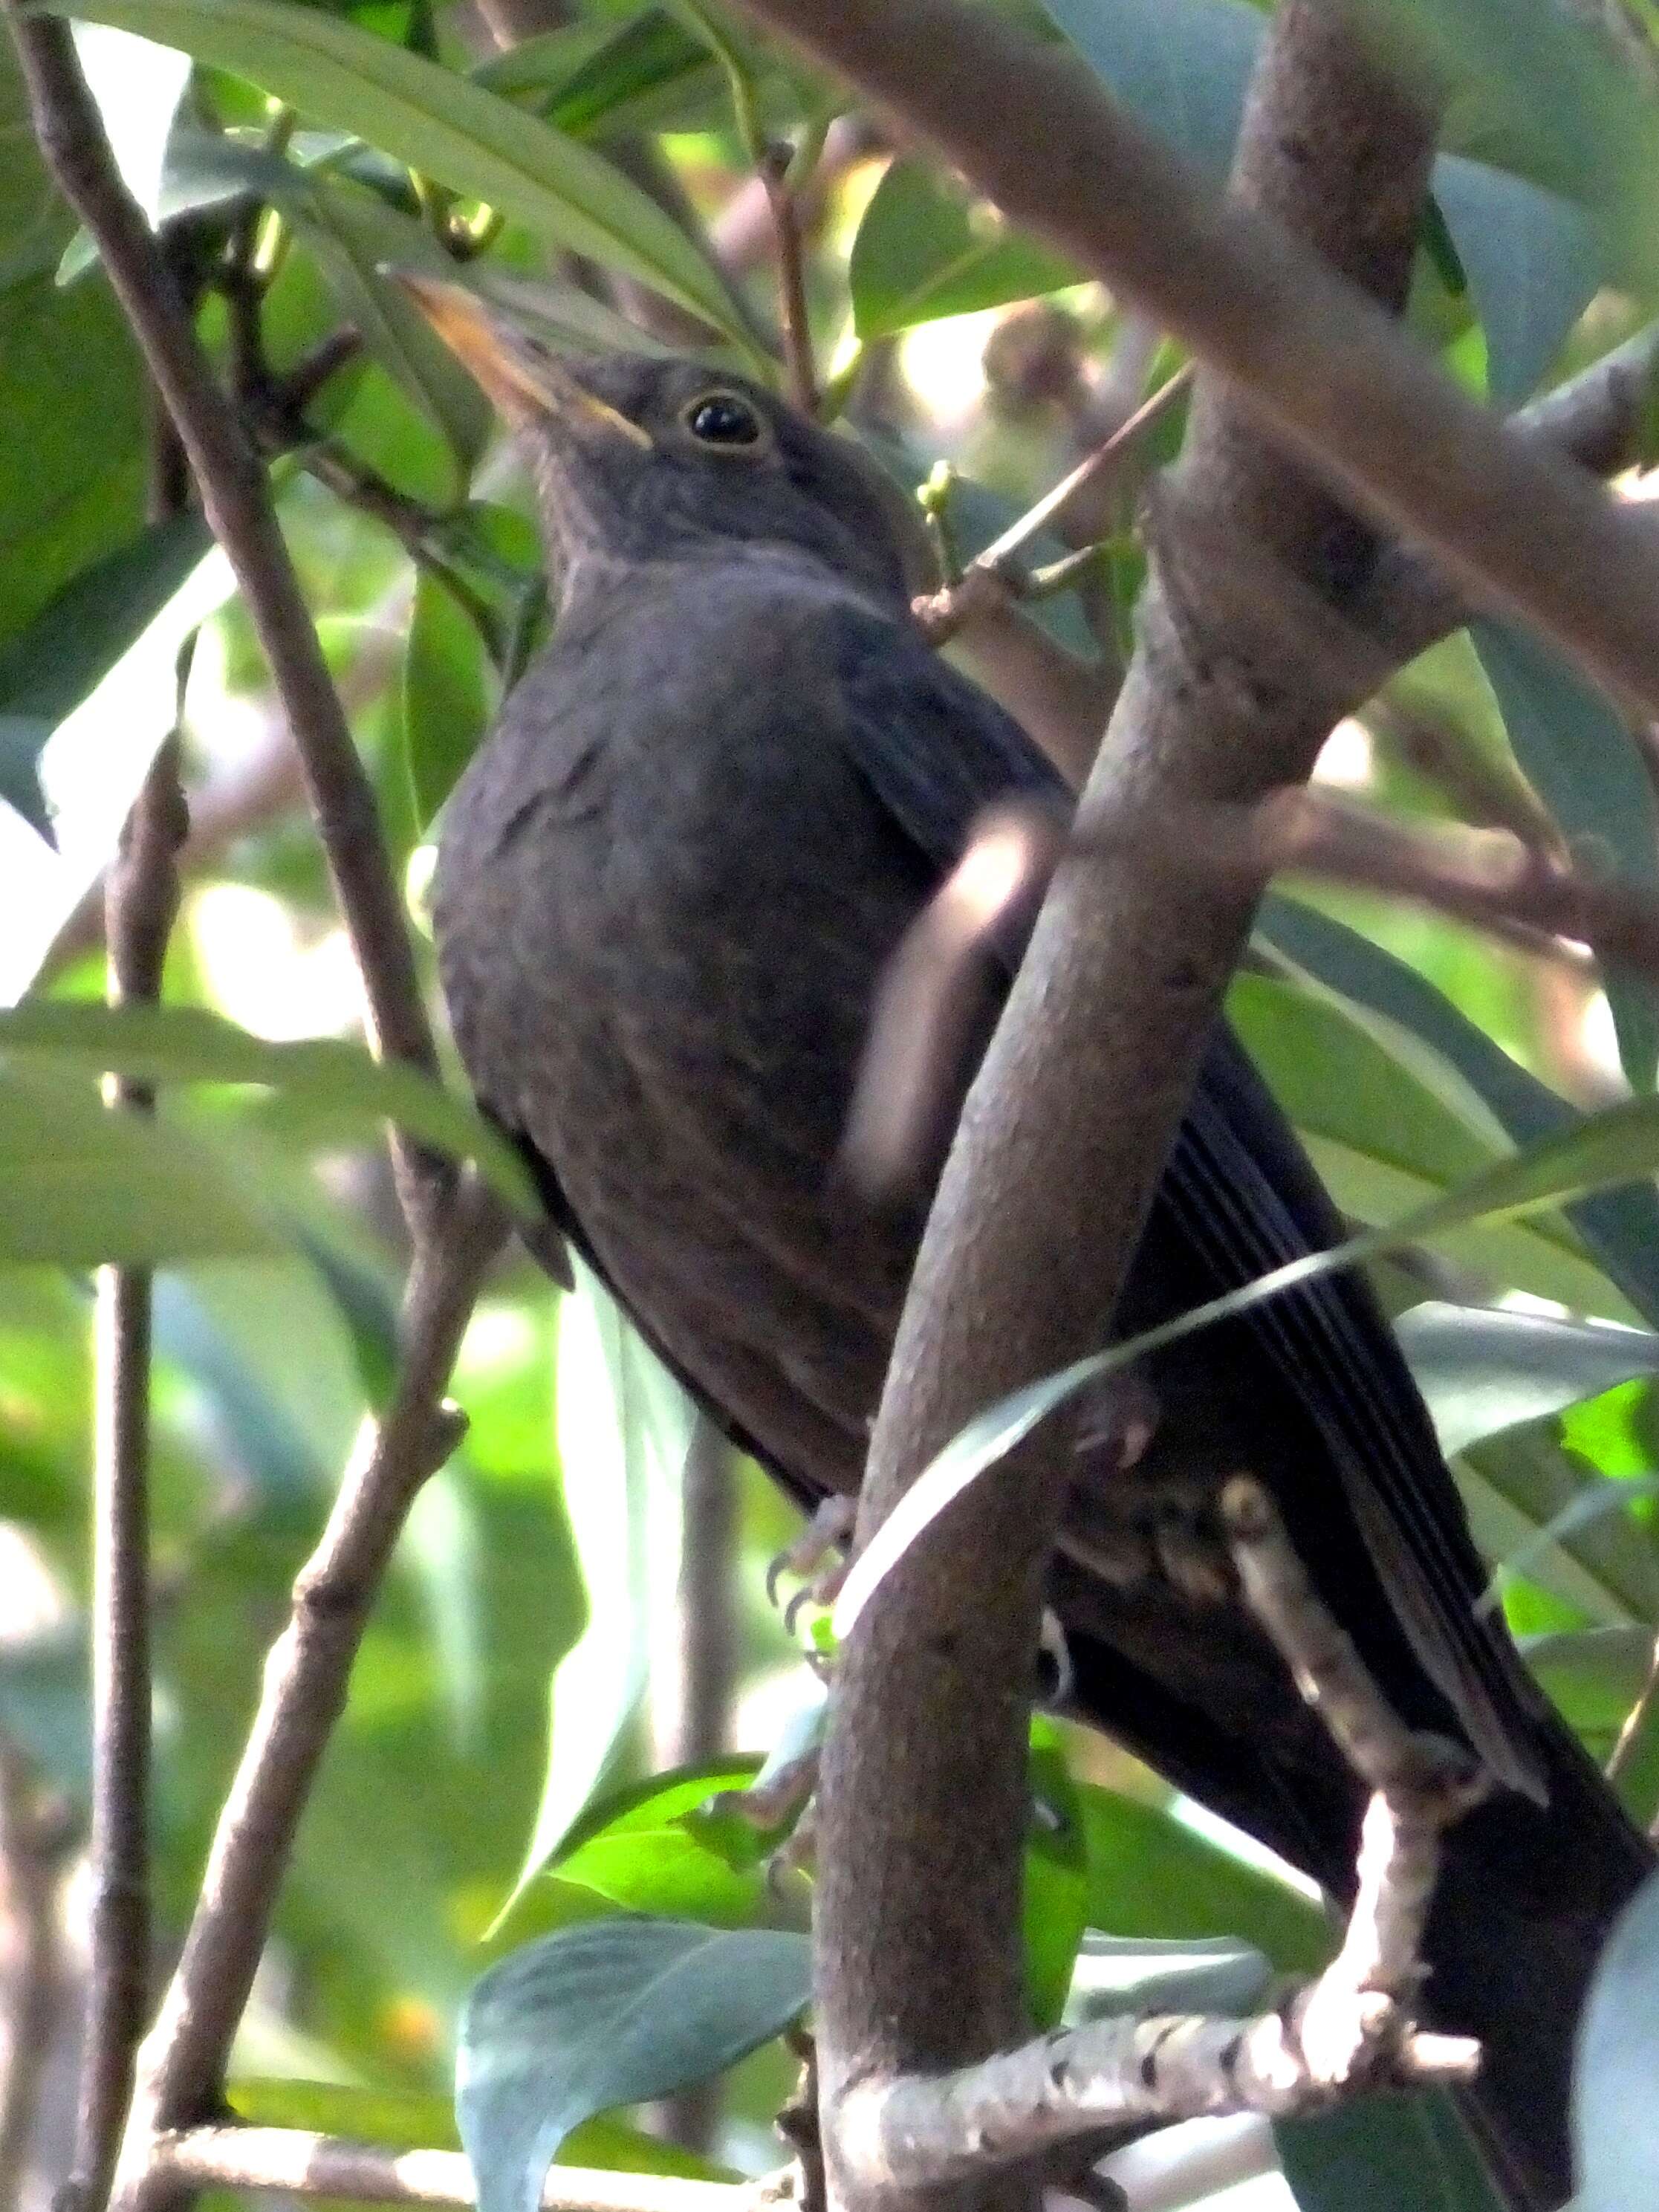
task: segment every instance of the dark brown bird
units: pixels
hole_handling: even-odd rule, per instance
[[[993,801],[1061,796],[1055,773],[1006,713],[928,650],[914,626],[889,501],[855,450],[747,384],[681,360],[615,357],[562,364],[524,331],[447,288],[422,288],[430,313],[527,437],[543,506],[557,610],[555,641],[526,674],[448,806],[434,902],[442,978],[457,1039],[481,1102],[534,1162],[550,1208],[695,1395],[803,1504],[855,1489],[922,1218],[858,1219],[834,1170],[874,999],[887,962]],[[1343,1894],[1352,1885],[1359,1789],[1236,1596],[1215,1519],[1221,1480],[1247,1467],[1270,1486],[1299,1555],[1405,1719],[1466,1743],[1502,1785],[1455,1833],[1430,1935],[1432,2017],[1484,2039],[1488,2059],[1470,2109],[1494,2166],[1516,2204],[1557,2204],[1571,2185],[1565,2117],[1571,2025],[1603,1931],[1650,1863],[1598,1777],[1527,1678],[1500,1626],[1474,1611],[1484,1576],[1420,1398],[1363,1282],[1329,1277],[1152,1360],[1156,1431],[1132,1474],[1081,1440],[1075,1503],[1051,1586],[1071,1646],[1077,1706],[1186,1790]],[[1335,1238],[1334,1212],[1273,1099],[1227,1030],[1218,1027],[1114,1325],[1136,1332]]]

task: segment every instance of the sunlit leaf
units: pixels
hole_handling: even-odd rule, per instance
[[[489,1971],[474,1988],[463,2014],[457,2061],[457,2116],[477,2183],[481,2212],[535,2212],[549,2164],[571,2128],[597,2113],[667,2094],[719,2072],[782,2030],[802,2010],[810,1995],[809,1945],[805,1936],[768,1930],[724,1931],[672,1922],[619,1917],[567,1929],[526,1947]]]
[[[1335,1948],[1332,1925],[1323,1912],[1297,1888],[1227,1851],[1182,1823],[1168,1806],[1154,1806],[1097,1786],[1079,1784],[1078,1801],[1087,1844],[1089,1874],[1088,1920],[1091,1927],[1143,1948],[1146,1939],[1206,1942],[1246,1934],[1279,1972],[1316,1972]]]
[[[835,1631],[843,1640],[878,1583],[927,1526],[987,1468],[998,1463],[1060,1404],[1091,1383],[1216,1321],[1249,1310],[1264,1300],[1325,1274],[1413,1243],[1434,1241],[1448,1231],[1482,1218],[1515,1218],[1597,1188],[1653,1175],[1659,1167],[1659,1102],[1650,1098],[1629,1101],[1586,1119],[1580,1127],[1501,1161],[1387,1228],[1367,1231],[1326,1252],[1310,1254],[1122,1344],[1110,1346],[1015,1391],[971,1420],[924,1470],[854,1564],[836,1607]]]
[[[1583,1115],[1507,1054],[1415,969],[1336,920],[1299,901],[1270,893],[1261,910],[1257,929],[1273,950],[1339,994],[1413,1034],[1445,1060],[1494,1115],[1513,1143],[1520,1146],[1579,1126]],[[1598,1264],[1644,1319],[1659,1328],[1659,1199],[1650,1184],[1584,1195],[1562,1208]]]
[[[1410,1310],[1395,1323],[1396,1334],[1432,1416],[1443,1451],[1450,1455],[1486,1437],[1598,1395],[1639,1374],[1659,1372],[1659,1334],[1503,1310],[1461,1306],[1431,1300]]]
[[[517,219],[538,237],[630,274],[711,323],[746,352],[751,348],[724,282],[687,233],[604,157],[468,79],[322,11],[276,0],[48,0],[52,10],[131,28],[246,77],[323,125],[355,133],[401,161]]]
[[[115,165],[128,191],[153,225],[159,204],[168,136],[191,72],[188,58],[124,31],[84,21],[75,24],[74,37],[82,70],[100,115]]]
[[[495,1187],[516,1209],[532,1218],[540,1212],[522,1162],[471,1103],[400,1062],[374,1060],[362,1047],[335,1038],[276,1042],[258,1038],[215,1013],[188,1008],[108,1007],[36,1000],[0,1013],[0,1052],[50,1055],[61,1062],[161,1084],[200,1082],[270,1085],[302,1115],[314,1106],[318,1126],[337,1127],[342,1115],[371,1128],[384,1118],[422,1141],[476,1162]]]
[[[0,1261],[84,1267],[107,1262],[149,1266],[167,1260],[272,1251],[277,1234],[253,1188],[226,1155],[204,1141],[202,1133],[168,1122],[107,1112],[92,1084],[61,1073],[0,1066]]]
[[[1648,1530],[1635,1516],[1616,1510],[1622,1485],[1602,1475],[1579,1455],[1562,1449],[1545,1428],[1534,1425],[1467,1448],[1457,1465],[1458,1485],[1478,1548],[1488,1561],[1518,1562],[1528,1583],[1535,1584],[1595,1626],[1615,1627],[1659,1620],[1659,1553]]]
[[[1034,1815],[1024,1855],[1023,1920],[1028,2005],[1034,2022],[1042,2029],[1056,2026],[1065,2008],[1089,1911],[1088,1840],[1060,1728],[1045,1716],[1036,1715],[1031,1722],[1029,1775]]]
[[[903,160],[890,166],[866,209],[854,242],[848,270],[858,337],[869,341],[929,320],[976,311],[1056,289],[1079,281],[1076,269],[1048,250],[1006,229],[994,212],[947,184],[921,161]]]
[[[1618,1480],[1598,1476],[1521,1547],[1501,1560],[1500,1575],[1516,1577],[1530,1573],[1536,1561],[1550,1546],[1597,1521],[1627,1511],[1634,1505],[1659,1496],[1659,1475]],[[1496,1593],[1495,1583],[1490,1598]]]
[[[495,1924],[500,1926],[537,1873],[556,1851],[592,1794],[640,1698],[646,1680],[653,1616],[670,1604],[678,1571],[681,1520],[679,1480],[692,1427],[690,1401],[634,1332],[603,1285],[579,1262],[578,1289],[561,1304],[556,1405],[564,1498],[590,1605],[587,1625],[556,1672],[551,1688],[548,1762],[542,1802],[517,1881]]]
[[[451,2099],[435,2093],[284,2076],[234,2075],[226,2086],[226,2099],[237,2118],[252,2126],[303,2129],[401,2150],[461,2148]],[[736,2179],[737,2175],[679,2146],[606,2116],[578,2125],[560,2146],[559,2162],[596,2168],[714,2180]]]

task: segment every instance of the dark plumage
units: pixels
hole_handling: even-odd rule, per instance
[[[884,495],[854,450],[748,386],[684,362],[614,358],[558,368],[528,339],[447,296],[434,315],[532,437],[560,598],[556,632],[453,798],[434,905],[444,985],[459,1043],[482,1102],[535,1160],[551,1209],[697,1397],[801,1501],[855,1489],[921,1218],[858,1218],[832,1170],[878,981],[902,934],[960,854],[975,816],[1011,792],[1054,796],[1056,775],[1000,708],[928,651],[913,626]],[[1080,1456],[1075,1504],[1052,1589],[1072,1644],[1079,1706],[1189,1790],[1342,1893],[1352,1881],[1358,1787],[1218,1572],[1214,1492],[1240,1467],[1270,1484],[1301,1556],[1403,1715],[1468,1743],[1506,1786],[1457,1832],[1432,1931],[1432,2014],[1489,2039],[1475,2115],[1517,2202],[1553,2203],[1567,2190],[1564,2083],[1575,2001],[1607,1921],[1646,1869],[1646,1855],[1494,1626],[1473,1609],[1483,1576],[1420,1400],[1363,1282],[1329,1279],[1177,1346],[1151,1363],[1158,1426],[1133,1476]],[[1333,1210],[1280,1114],[1228,1031],[1218,1029],[1116,1321],[1138,1330],[1334,1237]]]

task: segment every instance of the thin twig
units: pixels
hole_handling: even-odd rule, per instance
[[[29,2163],[42,2083],[62,2005],[64,1990],[58,1922],[62,1875],[75,1830],[64,1808],[42,1790],[24,1756],[9,1743],[0,1741],[0,1950],[4,1954],[6,2015],[0,2034],[0,2209],[15,2212]]]
[[[151,1272],[146,1268],[100,1268],[94,1314],[97,1392],[93,1500],[92,1678],[94,1747],[88,2013],[81,2064],[75,2163],[63,2200],[64,2212],[99,2212],[108,2198],[149,2001],[149,1810],[150,1730],[149,1515]],[[106,895],[111,1004],[155,1003],[181,892],[176,858],[188,828],[176,732],[160,748],[125,827]],[[114,1078],[108,1085],[114,1110],[152,1112],[153,1091]]]
[[[222,1810],[195,1914],[174,1978],[141,2057],[139,2088],[118,2180],[118,2202],[129,2206],[149,2201],[150,2137],[210,2114],[233,2036],[249,1991],[302,1808],[343,1698],[369,1607],[416,1492],[455,1448],[465,1421],[441,1396],[484,1273],[505,1232],[500,1206],[471,1176],[463,1177],[430,1233],[418,1240],[403,1306],[402,1355],[396,1389],[382,1422],[368,1425],[316,1550],[296,1580],[291,1618],[267,1660],[260,1704],[237,1775]]]
[[[1030,586],[1017,564],[1036,536],[1061,525],[1070,507],[1086,491],[1097,490],[1145,433],[1157,423],[1189,388],[1194,370],[1189,363],[1170,378],[1098,447],[977,556],[963,576],[940,592],[914,602],[912,612],[931,643],[940,646],[999,599],[1005,602],[1024,596]]]
[[[400,2151],[307,2131],[257,2127],[214,2126],[164,2135],[154,2145],[155,2174],[159,2184],[441,2208],[446,2212],[470,2212],[478,2201],[471,2167],[463,2153],[426,2148]],[[641,2173],[555,2166],[549,2170],[540,2197],[541,2212],[757,2212],[764,2201],[757,2187]]]
[[[818,395],[806,286],[798,194],[792,176],[792,155],[787,145],[766,148],[759,166],[775,234],[786,374],[789,396],[795,407],[810,416],[817,411]]]
[[[64,21],[23,14],[18,0],[0,0],[18,50],[36,135],[52,173],[93,239],[191,460],[209,520],[233,565],[290,723],[323,847],[363,980],[370,1032],[377,1048],[430,1071],[437,1066],[401,898],[389,864],[372,789],[358,756],[272,509],[263,467],[214,377],[143,215],[121,182]],[[415,1222],[434,1211],[451,1177],[445,1165],[414,1147],[399,1145],[399,1190]]]

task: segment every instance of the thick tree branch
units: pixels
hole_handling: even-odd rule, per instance
[[[921,1249],[872,1446],[864,1526],[882,1517],[919,1468],[984,1404],[1097,1344],[1185,1101],[1219,995],[1247,935],[1254,897],[1136,860],[1117,870],[1061,867],[957,1133]],[[1017,1931],[1028,1697],[1042,1571],[1071,1472],[1057,1440],[1038,1434],[896,1569],[845,1647],[820,1796],[817,2021],[831,2189],[844,2206],[902,2202],[839,2161],[843,2100],[902,2075],[945,2071],[1018,2043],[1024,2026]],[[1322,379],[1333,347],[1308,307],[1363,332],[1336,372],[1345,392],[1356,358],[1399,349],[1347,290],[1244,209],[1217,214],[1073,71],[1006,37],[992,17],[935,1],[820,10],[787,0],[748,0],[752,12],[792,31],[922,128],[1009,211],[1064,243],[1205,351],[1305,393]],[[1081,831],[1138,841],[1196,803],[1243,802],[1307,774],[1339,705],[1243,603],[1207,618],[1200,593],[1207,538],[1261,531],[1274,561],[1312,597],[1334,594],[1370,558],[1365,533],[1237,416],[1224,391],[1200,386],[1182,506],[1209,520],[1173,590],[1154,584],[1143,602],[1139,644],[1079,814]],[[1243,198],[1324,252],[1390,307],[1404,294],[1431,154],[1431,133],[1327,13],[1291,0],[1274,17],[1240,154]],[[973,2184],[975,2204],[1025,2203],[1029,2172]]]
[[[232,2037],[246,2003],[302,1809],[344,1696],[368,1613],[416,1492],[454,1449],[464,1423],[441,1396],[483,1277],[505,1230],[498,1203],[470,1176],[461,1180],[428,1235],[418,1241],[404,1304],[402,1356],[395,1393],[381,1422],[368,1425],[317,1548],[296,1580],[291,1620],[269,1655],[258,1712],[214,1838],[194,1918],[173,1979],[140,2058],[138,2088],[118,2179],[117,2203],[130,2208],[155,2202],[158,2184],[149,2157],[154,2136],[212,2116]]]
[[[371,787],[356,751],[270,504],[264,471],[229,403],[218,388],[156,243],[116,171],[64,21],[23,14],[17,0],[1,0],[20,56],[35,132],[50,171],[92,237],[189,458],[209,521],[232,563],[289,721],[324,849],[363,979],[371,1035],[377,1048],[432,1071],[436,1065],[401,898],[392,873]],[[402,1146],[401,1185],[416,1218],[439,1204],[447,1172],[428,1156]]]
[[[1117,2016],[1044,2036],[967,2069],[870,2081],[850,2090],[841,2106],[837,2157],[866,2189],[932,2187],[1092,2139],[1101,2130],[1251,2112],[1287,2118],[1370,2087],[1472,2079],[1479,2061],[1478,2045],[1419,2031],[1408,2011],[1420,1980],[1420,1946],[1438,1866],[1440,1834],[1485,1795],[1486,1781],[1460,1747],[1409,1730],[1393,1711],[1348,1638],[1314,1590],[1266,1491],[1251,1477],[1228,1484],[1221,1505],[1244,1596],[1351,1765],[1373,1790],[1360,1841],[1355,1901],[1339,1954],[1317,1978],[1268,2012],[1250,2019],[1193,2015]]]
[[[1055,244],[1158,321],[1235,386],[1262,417],[1375,519],[1421,541],[1478,598],[1533,620],[1597,678],[1659,712],[1659,636],[1650,616],[1659,589],[1659,550],[1631,515],[1555,453],[1528,443],[1459,392],[1437,367],[1316,258],[1334,226],[1264,222],[1261,202],[1218,204],[1063,52],[1039,48],[988,13],[952,0],[846,0],[831,10],[811,0],[742,0],[749,14],[790,37],[888,109],[901,131],[928,137],[1009,216]],[[1370,172],[1381,210],[1393,197],[1386,161]],[[1361,214],[1353,240],[1364,240],[1373,216]],[[1316,149],[1327,135],[1310,110]]]

